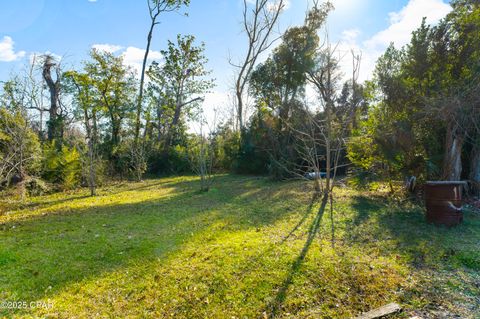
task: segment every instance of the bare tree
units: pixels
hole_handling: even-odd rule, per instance
[[[0,109],[0,184],[8,186],[13,176],[16,176],[19,183],[22,199],[25,197],[25,183],[39,153],[39,144],[35,134],[31,130],[25,115],[21,110],[10,112],[3,108]]]
[[[243,0],[243,28],[248,38],[248,48],[244,59],[239,65],[229,62],[238,69],[236,76],[235,85],[237,120],[238,129],[242,129],[244,125],[244,96],[250,76],[257,61],[260,55],[268,49],[278,38],[272,38],[273,30],[281,13],[285,6],[285,0],[279,0],[275,2],[267,0],[256,0],[253,6],[248,5],[251,1]]]
[[[319,119],[311,122],[320,132],[320,146],[325,148],[325,193],[327,194],[331,192],[333,188],[333,181],[335,177],[339,154],[342,149],[341,143],[343,137],[341,133],[345,130],[344,123],[339,123],[336,120],[336,114],[337,110],[335,104],[336,96],[338,89],[337,85],[340,79],[338,61],[334,58],[336,48],[327,43],[325,48],[318,49],[317,67],[307,72],[307,77],[311,84],[313,84],[321,98],[321,103],[323,107],[323,116]]]
[[[34,54],[26,75],[26,82],[25,87],[28,98],[29,103],[27,105],[26,109],[37,111],[39,116],[38,123],[38,131],[39,135],[43,138],[43,131],[44,113],[49,112],[49,108],[45,107],[44,102],[45,98],[44,93],[44,86],[42,82],[37,79],[35,69],[38,65],[38,58],[36,54]]]
[[[22,72],[14,76],[3,84],[2,91],[0,98],[2,105],[10,109],[21,110],[27,116],[32,127],[43,139],[45,113],[52,113],[55,122],[55,117],[65,112],[61,108],[62,104],[59,98],[54,98],[53,109],[51,98],[47,99],[46,89],[48,92],[53,85],[54,95],[59,97],[60,91],[60,83],[59,74],[62,73],[51,55],[46,62],[46,56],[38,56],[34,54],[28,64]],[[52,68],[56,68],[56,80],[52,74]],[[44,75],[48,78],[48,82],[45,80]],[[50,87],[46,85],[46,83],[50,83]],[[54,128],[50,128],[51,134]]]
[[[216,123],[217,112],[215,109],[213,122],[209,124],[203,112],[200,114],[199,119],[200,130],[196,137],[193,140],[193,144],[189,147],[188,156],[192,170],[200,177],[201,185],[201,191],[207,192],[213,182],[213,170],[215,163],[215,154],[214,143],[215,145],[213,130],[215,129]]]

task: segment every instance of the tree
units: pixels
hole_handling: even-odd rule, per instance
[[[25,181],[30,174],[35,174],[38,167],[40,156],[40,144],[36,135],[30,128],[27,120],[24,114],[19,110],[8,110],[4,107],[0,107],[0,184],[8,186],[13,176],[16,176],[22,187],[22,198],[25,191],[23,187]]]
[[[71,92],[73,92],[75,103],[77,107],[79,117],[81,118],[85,129],[85,135],[88,151],[87,163],[88,167],[88,176],[87,180],[91,196],[95,196],[96,194],[97,179],[98,151],[99,134],[98,129],[98,122],[100,119],[100,99],[94,85],[94,81],[87,73],[79,73],[75,71],[69,71],[65,76]]]
[[[201,191],[208,192],[213,181],[213,169],[215,165],[215,134],[213,130],[215,127],[215,118],[210,128],[208,125],[207,120],[203,112],[201,112],[198,117],[198,123],[200,127],[199,133],[192,136],[188,150],[188,155],[192,170],[200,177]],[[204,131],[207,128],[209,132]]]
[[[323,116],[310,118],[309,129],[305,132],[314,132],[319,129],[320,133],[318,137],[314,134],[313,136],[308,135],[314,144],[314,149],[320,148],[325,150],[323,156],[325,164],[325,186],[324,190],[325,194],[330,194],[333,189],[333,182],[335,178],[340,158],[345,146],[345,140],[350,118],[343,119],[336,104],[336,96],[339,88],[338,85],[341,79],[340,75],[338,62],[335,58],[335,49],[328,42],[325,48],[321,48],[317,51],[315,66],[307,72],[308,81],[313,84],[321,98],[321,103],[323,110]],[[358,69],[354,69],[352,82],[355,83],[358,75]],[[314,165],[315,172],[319,170],[317,158],[315,161],[309,161]],[[317,179],[322,176],[315,175],[313,179]],[[315,151],[313,155],[317,156],[319,152]]]
[[[60,97],[62,85],[61,83],[62,73],[60,65],[51,54],[42,55],[42,75],[44,80],[48,87],[50,93],[50,97],[49,118],[47,122],[47,135],[49,142],[56,139],[60,141],[63,137],[64,129],[64,121],[66,116],[61,106],[61,102]],[[54,68],[55,76],[51,73]]]
[[[151,43],[153,37],[153,33],[155,26],[159,24],[158,17],[163,13],[176,11],[182,7],[183,5],[188,6],[191,0],[147,0],[148,7],[149,11],[150,21],[150,26],[149,31],[147,37],[147,44],[142,64],[142,67],[140,77],[139,90],[136,108],[135,129],[135,143],[137,143],[139,138],[141,122],[141,118],[144,89],[145,74]]]
[[[257,98],[257,102],[263,102],[268,106],[276,108],[280,118],[284,121],[287,121],[291,113],[291,107],[299,96],[303,95],[305,86],[307,81],[307,74],[314,66],[315,53],[319,45],[319,37],[317,33],[325,21],[329,12],[333,7],[328,1],[320,6],[316,4],[308,13],[302,26],[289,28],[282,37],[282,42],[273,52],[270,58],[264,63],[259,65],[256,70],[252,73],[251,80],[252,92]]]
[[[165,60],[162,66],[157,63],[153,64],[149,72],[152,82],[151,88],[157,99],[158,115],[162,116],[167,115],[169,118],[166,123],[166,134],[163,136],[164,150],[171,146],[173,140],[177,135],[182,115],[186,115],[191,114],[198,102],[203,100],[203,96],[209,89],[213,87],[213,80],[204,78],[210,73],[205,67],[208,60],[204,55],[205,47],[203,43],[199,46],[194,45],[195,38],[191,35],[185,36],[178,35],[176,43],[169,41],[167,49],[162,51]],[[161,123],[162,119],[157,119]]]
[[[229,62],[238,69],[235,82],[235,91],[237,111],[237,126],[241,131],[244,126],[244,95],[251,74],[259,56],[269,48],[277,39],[271,39],[272,34],[279,17],[285,6],[285,0],[279,0],[273,3],[268,0],[256,0],[252,6],[250,6],[251,1],[243,0],[243,28],[248,38],[248,48],[244,60],[238,65]]]
[[[113,154],[115,149],[121,141],[122,129],[124,122],[127,118],[131,117],[134,107],[135,78],[132,69],[125,65],[121,56],[115,56],[111,53],[94,49],[90,52],[91,60],[85,63],[85,71],[90,79],[90,84],[94,90],[97,97],[94,101],[109,120],[110,148],[109,147],[110,154]]]
[[[304,25],[290,28],[282,35],[282,42],[265,62],[258,65],[252,73],[250,81],[250,91],[256,99],[257,113],[260,122],[266,116],[272,119],[267,113],[271,112],[274,120],[266,131],[268,135],[268,152],[271,159],[270,172],[280,178],[285,177],[285,172],[294,170],[294,164],[300,160],[294,146],[292,131],[303,120],[305,88],[307,84],[307,74],[315,67],[315,56],[320,44],[318,32],[325,21],[329,11],[334,7],[328,2],[320,6],[316,4],[306,15]]]
[[[468,0],[452,1],[453,11],[437,26],[433,28],[432,37],[433,46],[432,59],[434,66],[435,76],[443,80],[439,83],[446,84],[439,94],[433,98],[432,104],[443,113],[447,129],[445,141],[445,152],[443,170],[443,178],[450,180],[457,180],[461,178],[464,167],[470,167],[470,172],[463,174],[471,179],[473,188],[477,194],[480,194],[480,165],[478,158],[480,134],[477,123],[479,119],[480,98],[478,83],[480,76],[480,49],[478,29],[480,25],[480,5],[478,1]],[[470,162],[464,160],[467,148],[470,148]],[[445,62],[446,66],[442,68],[441,62]]]
[[[43,135],[44,113],[49,113],[49,107],[45,106],[49,103],[45,98],[45,91],[47,88],[44,84],[44,80],[42,74],[38,75],[36,71],[39,66],[42,62],[42,59],[39,60],[37,56],[33,55],[32,60],[21,73],[15,75],[9,80],[4,83],[2,95],[0,96],[1,104],[5,106],[7,109],[16,110],[20,110],[29,118],[29,122],[32,127],[38,134],[41,139],[43,139]],[[38,112],[38,119],[36,116],[35,112]],[[43,68],[41,64],[39,68]]]
[[[373,141],[374,148],[364,150],[365,158],[356,156],[355,151],[362,152],[359,147],[355,147],[351,157],[361,163],[381,163],[391,177],[403,177],[407,175],[417,175],[421,180],[432,179],[455,180],[470,178],[474,187],[479,184],[480,170],[478,141],[480,141],[478,128],[480,97],[477,83],[480,76],[480,39],[477,31],[480,26],[480,9],[478,1],[461,0],[452,2],[453,10],[441,22],[434,26],[428,26],[424,20],[419,28],[413,32],[410,44],[398,50],[390,46],[377,63],[374,82],[376,102],[369,111],[369,117],[360,126],[366,135],[366,139]],[[362,138],[360,134],[355,139],[358,143]]]

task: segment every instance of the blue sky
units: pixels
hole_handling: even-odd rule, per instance
[[[126,62],[137,68],[143,55],[149,21],[145,0],[0,0],[0,81],[6,81],[12,72],[18,71],[29,61],[29,57],[34,53],[50,52],[63,57],[64,66],[77,67],[80,61],[86,58],[89,49],[96,44],[124,55]],[[329,16],[328,27],[331,42],[339,42],[339,53],[348,52],[352,48],[363,53],[363,61],[361,79],[369,79],[376,59],[392,40],[398,47],[409,41],[411,31],[419,25],[422,17],[426,16],[429,22],[434,23],[444,16],[450,9],[447,0],[333,0],[336,10]],[[217,87],[207,100],[211,103],[216,103],[225,98],[231,83],[233,71],[228,62],[229,55],[234,60],[240,58],[245,47],[245,38],[241,31],[241,14],[242,0],[192,0],[191,6],[187,9],[189,17],[174,13],[165,14],[155,32],[152,48],[152,58],[160,58],[158,51],[166,46],[167,39],[175,39],[177,34],[194,34],[198,41],[206,43],[206,54],[210,61],[209,66],[217,80]],[[289,5],[281,17],[280,30],[284,30],[290,26],[301,24],[310,0],[289,0]],[[349,62],[347,57],[342,64],[347,75]]]

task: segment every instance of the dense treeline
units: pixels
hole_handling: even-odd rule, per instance
[[[480,179],[480,133],[478,129],[480,121],[480,93],[479,89],[480,69],[480,7],[478,1],[457,0],[452,2],[453,11],[435,26],[428,26],[424,21],[418,30],[413,33],[410,44],[400,50],[390,46],[382,57],[377,62],[368,115],[354,133],[350,147],[350,159],[359,166],[372,172],[396,179],[409,175],[414,175],[424,180],[430,179],[455,180],[465,179],[470,181],[474,189],[478,192]]]
[[[255,63],[250,51],[239,77],[236,95],[241,104],[235,117],[219,123],[212,130],[193,135],[187,128],[192,120],[206,126],[201,107],[204,97],[215,85],[206,68],[205,46],[189,34],[168,42],[162,53],[164,61],[155,61],[145,67],[146,81],[125,64],[121,56],[93,49],[88,59],[77,69],[65,69],[54,55],[37,56],[24,73],[16,75],[3,84],[0,100],[0,175],[2,186],[18,184],[23,193],[46,190],[45,181],[64,189],[87,185],[95,195],[95,187],[106,178],[141,178],[146,174],[198,173],[207,181],[213,170],[272,175],[277,178],[303,176],[310,172],[329,178],[354,169],[360,176],[397,180],[413,174],[420,179],[470,180],[477,190],[480,180],[480,89],[480,5],[474,0],[457,0],[452,2],[453,11],[437,25],[429,26],[425,22],[413,33],[410,44],[398,50],[392,44],[378,61],[373,80],[362,84],[357,81],[361,58],[358,53],[352,52],[353,74],[342,74],[335,45],[329,43],[323,27],[332,6],[328,3],[314,6],[307,14],[303,25],[287,29],[267,59],[261,63]],[[152,1],[152,5],[166,5],[165,11],[178,9],[189,1]],[[262,46],[250,41],[251,51],[265,52],[269,42],[269,32]],[[244,120],[247,99],[242,94],[253,98],[248,121]],[[150,43],[157,17],[153,6],[150,10],[153,23],[148,39]],[[282,8],[280,3],[275,15],[269,8],[270,22],[275,23]],[[256,4],[258,14],[267,8],[268,2],[259,0]],[[315,100],[305,94],[310,86],[316,93]]]

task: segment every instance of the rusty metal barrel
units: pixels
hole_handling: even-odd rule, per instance
[[[434,182],[427,182],[425,185],[425,194],[426,216],[427,222],[437,225],[444,225],[448,227],[456,226],[463,221],[462,204],[462,191],[467,182],[459,181],[436,181]]]

